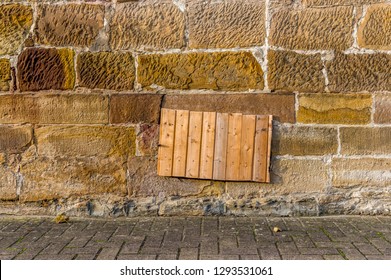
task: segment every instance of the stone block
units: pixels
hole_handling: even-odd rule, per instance
[[[125,95],[115,95],[111,96],[110,101],[110,123],[153,123],[157,123],[159,119],[160,115],[160,108],[163,96],[159,94],[129,94]]]
[[[190,1],[187,9],[189,16],[189,42],[190,48],[224,48],[243,47],[260,46],[264,44],[265,36],[265,1],[252,0],[248,1],[236,0],[231,0],[220,2],[195,0],[197,1]]]
[[[384,0],[302,0],[303,5],[310,7],[322,7],[339,6],[358,5],[363,5],[384,2]]]
[[[391,127],[340,127],[341,153],[345,155],[387,155],[391,154]]]
[[[20,153],[27,149],[31,145],[33,138],[33,133],[31,125],[15,126],[6,126],[0,125],[0,152],[9,153],[9,154],[16,153]]]
[[[144,156],[155,156],[157,155],[159,140],[159,125],[155,124],[142,124],[139,126],[139,130],[137,136],[137,155]]]
[[[391,55],[382,53],[368,54],[344,54],[336,51],[334,59],[326,62],[326,66],[328,75],[330,91],[337,92],[347,92],[374,91],[391,90]]]
[[[299,94],[299,108],[297,117],[297,121],[303,123],[334,124],[368,124],[371,120],[372,96],[369,94]]]
[[[77,69],[79,80],[79,86],[83,87],[115,90],[119,91],[122,90],[132,90],[135,78],[135,69],[133,57],[131,53],[117,53],[103,52],[95,53],[87,52],[79,55],[77,61]]]
[[[253,55],[249,52],[218,52],[214,53],[201,53],[169,54],[163,55],[159,54],[147,55],[142,55],[138,57],[138,82],[144,87],[149,87],[153,85],[161,86],[168,89],[197,89],[226,90],[233,91],[237,90],[260,89],[264,88],[263,73],[261,67]]]
[[[21,47],[25,38],[28,33],[33,22],[33,12],[31,7],[26,5],[16,4],[11,4],[7,5],[0,5],[0,55],[11,55],[16,53]]]
[[[10,61],[7,59],[0,59],[0,91],[8,91],[11,78],[11,70]]]
[[[80,94],[74,95],[61,95],[56,94],[44,95],[34,95],[26,94],[20,95],[11,94],[0,96],[0,123],[11,124],[25,123],[42,124],[108,124],[109,101],[107,96],[97,95],[84,95]]]
[[[343,50],[349,48],[353,43],[353,7],[341,6],[327,8],[313,8],[296,10],[292,8],[280,10],[274,13],[271,19],[270,36],[269,41],[270,45],[291,49],[302,50],[315,50],[319,49],[326,50]]]
[[[104,24],[105,9],[103,5],[77,4],[56,5],[48,4],[38,5],[37,14],[38,20],[35,28],[36,40],[40,45],[61,46],[89,47],[93,44]]]
[[[74,52],[69,49],[55,49],[51,48],[47,49],[41,48],[27,48],[19,55],[17,69],[18,67],[18,75],[19,87],[21,91],[34,91],[54,89],[62,90],[73,89],[75,80],[74,61]]]
[[[15,175],[10,171],[5,168],[0,164],[0,199],[1,201],[10,200],[16,200],[18,196],[17,195],[17,184]]]
[[[390,124],[391,122],[391,110],[390,112],[391,104],[391,95],[383,94],[379,94],[375,96],[375,110],[374,119],[375,123],[386,124]]]
[[[153,1],[143,1],[120,4],[117,5],[112,19],[110,25],[111,34],[110,35],[110,47],[115,50],[133,49],[142,50],[152,50],[182,48],[185,44],[184,40],[185,36],[185,17],[183,12],[171,1],[164,0],[159,2]]]
[[[360,47],[371,49],[387,50],[391,50],[391,4],[380,4],[378,5],[374,5],[369,7],[365,15],[364,19],[361,23],[358,30],[358,43]]]
[[[279,51],[269,50],[268,54],[269,68],[269,73],[268,77],[269,87],[272,90],[285,90],[290,91],[313,92],[322,92],[325,87],[325,80],[322,72],[323,66],[320,54],[307,55],[289,51]]]
[[[169,95],[165,96],[163,106],[165,108],[198,111],[204,111],[228,113],[258,114],[262,115],[271,114],[275,120],[284,123],[295,123],[295,98],[294,94],[248,94],[242,93],[240,94],[187,94]]]

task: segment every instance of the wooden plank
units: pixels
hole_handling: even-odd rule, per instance
[[[186,168],[187,146],[188,139],[189,117],[189,110],[177,110],[176,113],[175,136],[174,144],[173,169],[172,176],[183,177],[186,175]]]
[[[255,115],[243,115],[242,120],[242,128],[241,143],[240,152],[241,150],[240,159],[240,180],[245,181],[251,181],[252,179],[254,149],[255,129]]]
[[[254,148],[254,154],[253,177],[253,181],[260,182],[267,182],[268,164],[268,150],[269,136],[268,138],[269,130],[269,116],[256,116],[256,128]]]
[[[172,174],[173,151],[174,147],[175,129],[174,131],[175,125],[175,119],[176,115],[175,110],[163,109],[161,111],[160,136],[159,142],[158,157],[158,164],[157,169],[158,175],[163,176],[171,176]]]
[[[213,178],[215,180],[226,180],[226,163],[227,151],[228,129],[228,113],[217,113],[216,118],[216,123],[215,144],[214,155]]]
[[[227,147],[227,156],[226,179],[228,180],[239,180],[240,170],[240,154],[242,126],[242,114],[229,114],[228,134]]]
[[[213,179],[213,169],[214,149],[215,139],[216,117],[216,112],[203,112],[203,117],[202,138],[201,145],[200,168],[200,173],[199,177],[203,179]]]
[[[202,122],[203,112],[197,112],[191,111],[189,118],[189,124],[188,147],[187,154],[186,173],[186,177],[193,178],[199,178],[200,156],[201,145],[202,127]]]
[[[270,183],[270,172],[269,172],[271,156],[272,135],[272,130],[273,126],[272,122],[273,120],[273,116],[269,114],[269,118],[268,122],[269,126],[268,131],[268,137],[267,156],[266,154],[267,159],[266,174],[266,178],[265,182],[268,183]]]

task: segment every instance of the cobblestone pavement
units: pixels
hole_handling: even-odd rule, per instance
[[[68,223],[56,224],[49,218],[27,217],[0,217],[0,259],[7,259],[113,259],[123,260],[142,259],[309,259],[343,260],[348,259],[391,260],[391,217],[368,217],[352,216],[330,217],[273,218],[253,217],[167,217],[108,219],[91,219],[71,218]],[[280,228],[282,232],[273,232],[274,227]]]

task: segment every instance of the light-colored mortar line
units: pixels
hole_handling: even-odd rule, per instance
[[[353,10],[353,21],[354,19],[353,28],[352,36],[353,40],[353,44],[351,48],[353,49],[357,49],[359,48],[358,44],[358,40],[357,36],[358,32],[358,27],[360,23],[363,18],[364,11],[364,7],[362,10],[362,13],[360,19],[357,19],[357,7],[354,7]]]
[[[181,0],[172,0],[173,4],[178,7],[179,10],[183,13],[184,19],[184,41],[185,45],[184,46],[186,49],[189,48],[189,39],[190,35],[189,26],[189,19],[187,10],[187,6],[185,2]]]
[[[294,103],[295,109],[295,118],[296,124],[298,119],[298,114],[300,106],[299,101],[299,97],[300,93],[298,92],[294,93],[295,95],[295,105]]]
[[[265,34],[265,43],[263,51],[263,60],[262,65],[261,65],[264,72],[264,90],[266,91],[270,91],[268,83],[268,58],[269,44],[270,24],[271,17],[270,0],[265,0]]]
[[[135,78],[133,88],[135,92],[139,92],[143,89],[141,84],[139,83],[138,78],[139,80],[138,73],[138,66],[139,68],[138,61],[138,56],[140,56],[136,53],[132,53],[132,55],[134,59]]]
[[[337,145],[338,143],[337,151],[337,155],[341,155],[341,151],[342,147],[341,143],[340,130],[340,126],[337,126]]]

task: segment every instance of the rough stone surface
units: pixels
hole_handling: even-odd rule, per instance
[[[299,107],[297,121],[303,123],[312,123],[327,124],[331,123],[340,124],[368,124],[371,119],[372,96],[368,94],[299,94]]]
[[[343,54],[337,51],[333,60],[326,62],[329,84],[328,86],[331,91],[336,92],[345,92],[372,91],[391,90],[391,55],[378,53],[376,54]]]
[[[0,6],[0,55],[10,54],[14,54],[18,49],[20,49],[23,42],[28,33],[31,26],[33,22],[33,12],[30,6],[14,4],[4,5]]]
[[[69,49],[56,49],[28,48],[22,52],[18,59],[18,74],[19,86],[21,91],[33,91],[53,89],[65,90],[68,89],[73,89],[75,80],[74,61],[74,52]]]
[[[31,126],[25,125],[27,126],[0,126],[0,152],[9,153],[21,153],[30,146],[33,139],[32,130]]]
[[[343,50],[349,48],[353,42],[352,31],[353,33],[353,7],[345,7],[341,7],[313,9],[296,10],[288,9],[278,11],[274,13],[271,19],[270,35],[269,42],[272,46],[277,46],[292,49],[297,49],[312,50],[316,49],[339,50]]]
[[[391,4],[381,4],[379,5],[374,5],[369,7],[366,14],[364,19],[359,27],[358,32],[358,43],[360,47],[372,49],[391,50]]]
[[[11,78],[10,63],[8,59],[0,59],[0,91],[8,91],[9,89],[9,85]]]
[[[116,90],[129,90],[133,89],[133,85],[135,78],[135,70],[133,57],[131,53],[115,53],[105,52],[93,53],[87,52],[79,55],[77,61],[77,69],[79,80],[79,86],[83,87]]]
[[[341,150],[342,154],[349,155],[372,155],[391,154],[391,127],[344,127],[340,128]]]
[[[4,201],[5,200],[13,200],[17,199],[17,195],[16,188],[17,187],[16,178],[14,174],[10,171],[5,168],[0,164],[0,200]]]
[[[325,127],[293,126],[278,126],[273,129],[272,150],[273,155],[295,155],[299,156],[310,155],[321,155],[336,154],[338,146],[337,137],[337,130],[334,128]]]
[[[142,124],[139,126],[139,130],[137,136],[137,155],[144,156],[155,156],[157,155],[159,140],[159,125],[155,124]]]
[[[391,186],[391,159],[370,158],[354,159],[346,159],[338,158],[333,160],[332,165],[333,179],[332,183],[334,187],[370,187],[368,186],[384,187]]]
[[[177,6],[172,3],[172,1],[163,0],[158,2],[148,1],[140,1],[140,3],[127,3],[117,5],[110,26],[111,33],[110,36],[110,45],[112,49],[131,49],[148,50],[165,49],[180,48],[184,46],[185,30],[185,19],[184,15]]]
[[[324,78],[322,72],[323,66],[320,54],[310,55],[300,54],[288,51],[276,51],[270,50],[268,53],[269,69],[269,73],[268,77],[269,87],[272,90],[286,90],[291,91],[314,92],[320,92],[324,90],[325,84]]]
[[[110,100],[110,123],[153,123],[157,123],[159,119],[160,113],[160,107],[162,100],[163,95],[157,94],[130,94],[126,95],[113,95]]]
[[[118,157],[123,156],[133,156],[135,153],[135,139],[136,137],[134,128],[128,127],[91,126],[45,126],[39,127],[35,130],[36,143],[39,155],[49,157],[58,157],[62,156],[71,157],[91,157],[114,156]]]
[[[375,96],[375,110],[374,119],[375,123],[387,124],[391,123],[391,110],[390,112],[391,104],[391,95],[383,94],[379,94]]]
[[[190,2],[188,6],[189,22],[189,44],[191,48],[224,48],[241,47],[260,46],[264,44],[265,36],[265,2],[256,0],[245,1],[239,0],[230,0],[222,2],[203,1],[197,0]]]
[[[303,0],[302,2],[305,6],[314,7],[318,7],[337,6],[358,5],[377,3],[385,1],[383,0]],[[290,1],[292,0],[287,0]]]
[[[216,53],[195,53],[159,55],[161,54],[139,56],[138,79],[139,83],[145,87],[149,87],[153,85],[161,86],[170,89],[200,89],[223,90],[236,90],[263,89],[264,85],[262,69],[252,54],[248,52],[220,52]]]
[[[21,95],[10,94],[0,96],[0,123],[13,124],[23,123],[46,124],[108,124],[108,110],[109,102],[107,96],[97,95],[84,95],[80,94],[64,95],[60,94],[40,95],[29,95],[31,94]]]
[[[37,22],[35,30],[36,34],[36,39],[39,44],[57,46],[68,46],[87,47],[92,45],[99,33],[99,30],[103,28],[105,8],[101,5],[77,4],[58,5],[42,4],[44,5],[38,5],[37,17],[40,19]]]
[[[166,95],[163,103],[163,107],[171,109],[179,109],[197,111],[204,111],[228,113],[258,114],[261,115],[272,114],[274,119],[282,123],[295,123],[295,98],[294,94],[248,94],[242,93],[240,94],[192,94]]]

